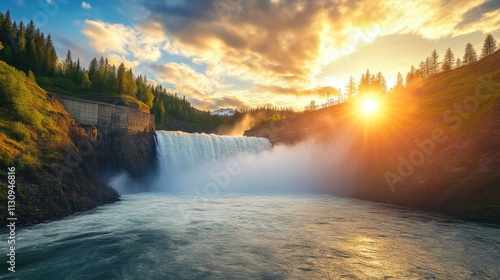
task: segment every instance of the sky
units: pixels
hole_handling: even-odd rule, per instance
[[[327,92],[337,95],[339,88],[343,92],[351,74],[358,82],[362,73],[369,69],[372,73],[382,71],[390,86],[394,84],[398,71],[405,75],[411,65],[418,66],[435,48],[442,58],[448,46],[461,59],[466,43],[473,43],[479,55],[485,35],[491,33],[500,42],[500,1],[496,0],[356,0],[153,0],[111,0],[107,1],[47,0],[4,0],[0,5],[1,13],[10,10],[13,20],[27,22],[31,20],[46,34],[51,33],[60,59],[64,59],[69,48],[75,60],[78,56],[84,66],[94,57],[107,56],[109,61],[117,65],[123,62],[128,67],[132,67],[135,75],[145,75],[154,83],[158,83],[181,96],[185,95],[195,107],[205,110],[214,110],[220,108],[249,108],[265,105],[288,107],[301,110],[313,100],[318,104],[325,103]]]

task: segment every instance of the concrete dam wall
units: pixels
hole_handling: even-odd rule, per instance
[[[152,114],[146,113],[132,107],[120,106],[101,102],[66,96],[58,96],[59,101],[63,104],[65,108],[72,117],[80,123],[85,124],[90,124],[94,125],[100,129],[108,132],[114,130],[128,131],[128,133],[143,132],[153,132],[155,129],[155,116]]]

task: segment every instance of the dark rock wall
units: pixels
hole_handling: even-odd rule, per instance
[[[106,134],[101,132],[103,139],[101,144],[98,148],[97,158],[95,158],[97,170],[96,171],[104,181],[115,175],[124,173],[128,174],[135,186],[128,186],[135,191],[147,191],[156,173],[157,156],[156,153],[156,142],[154,132],[144,132],[132,133],[120,130],[116,130]]]

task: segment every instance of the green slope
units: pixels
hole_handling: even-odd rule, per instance
[[[354,147],[355,154],[360,165],[360,171],[365,177],[359,180],[360,187],[356,189],[355,196],[384,202],[400,204],[423,209],[436,210],[467,216],[482,217],[500,220],[500,148],[500,51],[497,52],[473,64],[447,72],[440,73],[418,83],[409,86],[403,91],[385,96],[383,100],[385,116],[358,134]]]
[[[118,194],[111,188],[99,182],[89,165],[83,158],[78,149],[78,144],[86,143],[93,144],[85,132],[69,115],[58,101],[39,87],[33,79],[0,60],[0,178],[7,178],[7,167],[15,167],[16,181],[15,193],[16,213],[18,224],[32,224],[51,219],[63,217],[75,212],[92,208],[104,203],[118,200]],[[7,191],[1,191],[0,196],[0,225],[6,225]],[[2,190],[7,190],[7,179],[1,179],[0,186]],[[68,159],[71,154],[72,160]]]

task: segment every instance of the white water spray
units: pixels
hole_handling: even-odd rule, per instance
[[[267,138],[222,136],[202,134],[192,134],[180,132],[156,131],[158,163],[160,175],[156,189],[161,190],[191,191],[198,184],[208,180],[206,177],[210,174],[210,170],[216,168],[229,160],[237,158],[247,157],[271,149],[272,145]]]
[[[272,147],[269,141],[265,138],[245,137],[235,137],[160,131],[157,134],[157,149],[159,169],[160,174],[153,190],[158,191],[169,191],[191,193],[202,195],[212,195],[227,191],[272,192],[291,191],[320,191],[327,185],[332,185],[332,180],[339,176],[341,159],[344,155],[336,144],[330,143],[328,145],[320,144],[312,140],[292,146],[280,146]]]

